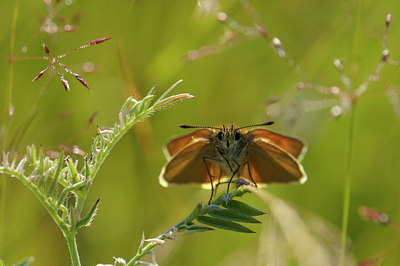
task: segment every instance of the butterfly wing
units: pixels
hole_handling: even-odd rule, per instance
[[[196,184],[206,184],[211,182],[203,159],[204,157],[215,158],[216,154],[215,147],[210,143],[208,139],[200,138],[195,138],[181,150],[175,153],[169,161],[163,168],[160,174],[159,179],[160,184],[166,187],[171,184],[179,185]],[[209,161],[205,161],[212,176],[218,176],[220,171],[219,166]]]
[[[296,158],[292,154],[273,143],[263,138],[258,138],[249,142],[248,149],[248,166],[243,167],[241,176],[250,181],[249,170],[250,169],[251,176],[255,182],[259,184],[278,183],[304,183],[307,179],[306,173],[304,171],[302,166]]]
[[[172,139],[166,146],[166,148],[164,151],[167,158],[168,159],[170,158],[185,147],[187,145],[195,139],[200,138],[209,139],[210,136],[212,132],[210,129],[199,129],[189,134]]]
[[[303,142],[297,139],[279,134],[273,132],[265,129],[256,129],[249,131],[247,134],[251,136],[251,137],[255,139],[262,138],[266,139],[270,142],[290,153],[292,155],[299,160],[301,160],[305,152],[306,148],[306,147]]]

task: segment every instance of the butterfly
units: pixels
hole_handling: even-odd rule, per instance
[[[242,178],[254,184],[264,186],[271,183],[303,183],[307,180],[307,176],[300,162],[307,148],[302,141],[261,128],[247,130],[247,128],[271,125],[275,123],[271,121],[265,123],[240,127],[230,126],[211,127],[180,125],[181,128],[197,128],[194,132],[173,139],[167,143],[165,151],[168,161],[161,171],[159,178],[160,184],[166,187],[170,185],[176,185],[199,184],[205,187],[211,187],[210,204],[214,191],[214,181],[222,182],[228,180],[227,192],[229,193],[229,186],[235,176]]]

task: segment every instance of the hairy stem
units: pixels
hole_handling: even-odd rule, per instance
[[[169,237],[169,235],[183,225],[191,222],[196,219],[200,215],[205,215],[209,209],[210,204],[204,205],[200,201],[196,206],[189,215],[172,226],[163,233],[156,238],[156,240],[164,240]],[[161,245],[161,241],[160,242],[156,241],[151,241],[142,248],[140,248],[138,252],[126,265],[129,266],[135,265],[140,259],[151,251],[155,246]],[[246,189],[247,186],[242,186],[235,190],[227,196],[226,194],[221,194],[218,198],[211,202],[211,205],[218,205],[223,203],[227,197],[231,199],[235,197],[239,197],[248,192]]]
[[[136,255],[125,265],[129,266],[134,265],[144,256],[155,247],[161,244],[154,241],[153,242],[149,242],[147,245],[140,249]],[[174,228],[177,228],[187,222],[187,217],[191,216],[189,215],[168,229],[162,234],[157,237],[156,239],[161,240],[163,240],[167,238],[168,234],[174,230]]]
[[[81,265],[79,257],[79,253],[77,248],[76,235],[76,231],[66,231],[68,232],[63,232],[65,237],[67,241],[68,247],[70,252],[71,260],[73,266],[79,266]]]
[[[32,192],[39,200],[51,216],[58,226],[63,232],[68,230],[65,224],[54,210],[50,203],[46,200],[45,196],[32,182],[28,180],[28,178],[16,171],[11,170],[0,166],[0,173],[4,173],[13,176],[29,188]]]

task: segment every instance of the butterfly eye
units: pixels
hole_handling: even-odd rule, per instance
[[[217,135],[217,136],[221,141],[222,139],[222,131],[219,131]]]
[[[236,131],[235,130],[235,135],[234,136],[236,141],[240,139],[241,135],[240,132]]]

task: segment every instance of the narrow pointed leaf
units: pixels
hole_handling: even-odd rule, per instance
[[[84,177],[85,175],[86,180],[89,180],[90,178],[90,169],[88,159],[89,158],[85,157],[85,167],[83,173]]]
[[[188,226],[187,230],[190,231],[194,231],[198,232],[203,231],[208,231],[213,230],[215,229],[208,227],[194,224],[190,226]]]
[[[209,215],[215,217],[230,221],[234,221],[248,223],[261,223],[258,220],[250,216],[236,212],[236,211],[228,209],[221,209],[217,210],[212,210],[208,212]]]
[[[147,95],[148,96],[155,96],[155,91],[158,85],[154,85],[149,91]]]
[[[64,161],[64,151],[62,150],[59,156],[57,164],[57,167],[50,185],[47,190],[46,194],[48,197],[52,195],[55,192],[57,183],[59,178]]]
[[[44,169],[44,155],[42,146],[40,146],[39,153],[39,157],[38,168],[40,176],[39,179],[37,187],[42,188],[43,187],[45,182]]]
[[[229,221],[213,217],[205,216],[200,216],[196,219],[200,222],[210,226],[223,229],[237,232],[248,233],[253,233],[255,232],[246,227],[242,225]]]
[[[137,101],[132,98],[132,102],[131,100],[132,105],[129,109],[128,113],[131,117],[132,114],[136,115],[136,113],[140,104],[141,103]]]
[[[174,95],[156,102],[155,107],[156,108],[162,108],[174,103],[181,100],[190,98],[194,98],[194,96],[187,93],[182,93],[184,94],[180,94]]]
[[[217,205],[213,204],[208,204],[210,205],[205,205],[202,209],[200,215],[204,215],[208,213],[209,211],[214,210],[218,210],[222,208]]]
[[[77,228],[85,226],[89,226],[94,217],[96,213],[97,209],[100,199],[99,197],[88,213],[84,218],[77,222],[76,227]]]
[[[206,226],[196,225],[198,224],[194,224],[190,226],[186,226],[185,228],[178,228],[179,233],[180,232],[185,230],[187,232],[182,235],[188,235],[193,233],[209,231],[213,230],[215,229]]]
[[[146,96],[145,96],[140,103],[140,105],[138,109],[139,113],[141,113],[145,110],[147,110],[151,103],[151,102],[155,97],[155,95],[150,95],[150,94]]]
[[[266,213],[262,211],[249,205],[239,201],[234,200],[230,200],[228,204],[227,203],[227,208],[235,211],[244,215],[252,216],[256,216],[265,214]]]
[[[78,183],[80,181],[78,175],[77,171],[76,171],[75,167],[72,162],[70,157],[67,157],[66,160],[66,162],[69,168],[72,178],[73,183]]]

